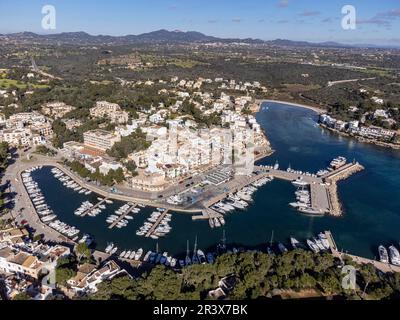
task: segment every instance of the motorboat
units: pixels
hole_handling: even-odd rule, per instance
[[[320,250],[318,246],[317,246],[315,242],[309,239],[306,240],[307,244],[311,250],[315,253],[318,253]]]
[[[291,244],[293,248],[294,249],[298,249],[300,247],[300,243],[296,238],[292,237],[290,239]]]
[[[389,248],[389,252],[390,260],[393,265],[400,266],[400,255],[398,249],[393,245],[392,244]]]
[[[199,262],[203,264],[206,263],[206,258],[204,252],[202,250],[198,249],[197,251],[197,255]]]
[[[325,234],[325,233],[320,232],[322,233],[320,233],[319,232],[318,237],[322,244],[325,249],[328,250],[330,249],[330,245],[328,240]]]
[[[389,258],[387,250],[383,245],[380,245],[378,248],[379,258],[380,256],[380,261],[383,263],[389,263]]]
[[[281,252],[282,253],[286,253],[288,250],[282,243],[278,243],[278,248]]]

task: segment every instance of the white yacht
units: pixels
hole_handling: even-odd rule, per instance
[[[378,248],[379,255],[380,259],[381,262],[385,263],[389,263],[389,258],[387,250],[383,245],[380,245]]]
[[[320,240],[325,249],[328,250],[330,249],[330,245],[328,240],[325,234],[321,232],[321,233],[318,234],[318,237]]]
[[[392,244],[389,248],[389,252],[390,260],[393,265],[400,266],[400,254],[397,248],[393,245]]]
[[[301,179],[303,178],[299,178],[296,180],[292,181],[292,184],[297,187],[304,187],[309,185],[309,183],[303,180]]]
[[[134,260],[139,260],[141,257],[143,253],[143,249],[141,247],[136,253],[134,257]]]

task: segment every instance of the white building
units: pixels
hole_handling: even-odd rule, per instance
[[[122,274],[127,274],[125,270],[120,268],[115,262],[111,260],[98,270],[94,265],[83,264],[79,269],[75,277],[67,281],[73,291],[78,295],[82,294],[93,293],[97,292],[97,286],[103,281],[111,279],[116,276]]]
[[[94,107],[90,109],[90,115],[93,117],[101,118],[102,117],[108,117],[111,121],[113,123],[118,123],[120,124],[127,123],[129,119],[129,114],[126,112],[121,110],[120,106],[118,104],[114,103],[110,103],[106,101],[97,101],[95,107]]]
[[[100,150],[105,151],[111,148],[112,148],[113,145],[121,140],[121,137],[118,135],[104,130],[98,129],[94,130],[90,131],[84,132],[83,136],[84,138],[84,144],[90,147],[92,147]]]

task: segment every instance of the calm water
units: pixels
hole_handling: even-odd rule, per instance
[[[260,164],[274,164],[277,159],[282,169],[291,164],[292,168],[314,172],[326,167],[331,159],[339,155],[360,161],[367,169],[338,184],[339,195],[344,207],[344,216],[340,218],[303,216],[289,207],[288,203],[294,200],[294,187],[288,182],[276,180],[259,189],[255,195],[253,205],[246,211],[237,211],[227,216],[225,228],[228,243],[234,243],[249,246],[259,246],[270,240],[272,230],[274,230],[274,240],[286,242],[291,235],[302,240],[324,230],[331,230],[340,249],[356,254],[371,257],[376,256],[376,247],[380,244],[398,243],[400,239],[400,152],[377,147],[334,135],[319,128],[316,124],[317,116],[313,111],[275,103],[266,103],[257,115],[258,120],[264,128],[276,154],[261,161]],[[154,209],[149,208],[143,209],[126,228],[109,230],[105,218],[124,203],[115,201],[97,217],[77,217],[72,213],[85,200],[96,201],[96,195],[85,196],[66,188],[51,175],[50,168],[44,168],[33,173],[47,199],[48,203],[58,215],[59,219],[95,236],[98,248],[103,249],[110,240],[121,249],[137,249],[141,247],[147,250],[155,249],[158,240],[159,250],[176,254],[183,253],[186,249],[186,240],[189,240],[191,248],[197,234],[199,247],[206,249],[215,245],[222,238],[222,229],[210,229],[207,221],[192,221],[190,215],[174,214],[171,223],[173,230],[167,237],[156,240],[136,236],[135,232]]]

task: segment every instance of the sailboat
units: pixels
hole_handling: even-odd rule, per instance
[[[274,230],[272,230],[271,235],[270,241],[269,243],[269,247],[267,244],[267,253],[270,255],[274,255],[274,253],[272,249],[274,234]]]
[[[190,253],[189,248],[189,240],[187,240],[187,248],[186,252],[185,265],[190,265],[192,262],[190,257],[189,256]]]
[[[225,229],[223,229],[223,236],[221,240],[221,243],[217,245],[217,249],[220,254],[225,253],[226,251],[226,244]]]
[[[194,264],[198,264],[199,262],[199,260],[197,254],[197,235],[196,235],[194,247],[192,259],[192,263]]]

